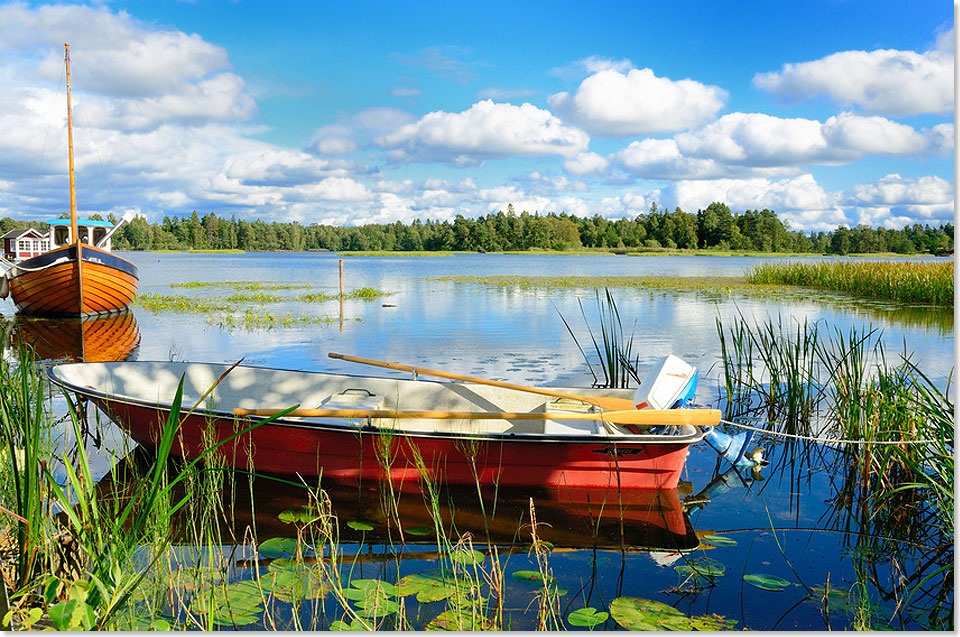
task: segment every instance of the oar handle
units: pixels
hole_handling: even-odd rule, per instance
[[[352,356],[330,352],[327,357],[361,364],[414,373],[419,375],[430,376],[496,387],[557,398],[564,398],[582,402],[606,409],[615,410],[626,410],[634,407],[631,400],[613,397],[599,397],[578,395],[544,388],[527,386],[430,369],[407,365]]]

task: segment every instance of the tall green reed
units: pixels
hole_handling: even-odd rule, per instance
[[[52,567],[52,558],[48,541],[52,527],[47,497],[49,489],[47,466],[53,459],[51,430],[52,418],[47,408],[42,376],[29,347],[21,343],[17,349],[17,359],[12,363],[0,358],[0,443],[4,460],[2,503],[5,513],[14,520],[15,566],[12,573],[3,573],[10,590],[20,590]]]
[[[809,263],[774,263],[757,265],[747,276],[750,283],[794,285],[847,292],[866,297],[890,299],[901,302],[953,307],[954,300],[954,265],[952,261],[945,263],[920,263],[903,261],[891,262],[866,262],[837,261]]]
[[[596,359],[596,363],[584,350],[571,326],[561,314],[560,317],[582,355],[593,377],[595,387],[610,388],[628,388],[632,378],[638,385],[641,380],[638,375],[639,355],[633,352],[634,335],[625,331],[615,300],[609,289],[604,288],[604,295],[602,299],[599,291],[595,291],[599,326],[599,340],[587,317],[582,301],[578,298],[578,303],[582,317],[586,326]]]

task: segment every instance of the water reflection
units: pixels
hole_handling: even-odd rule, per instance
[[[132,312],[127,311],[110,315],[78,318],[45,319],[18,315],[9,323],[5,331],[4,347],[15,348],[22,344],[33,348],[39,358],[47,360],[64,360],[70,362],[89,362],[122,361],[133,357],[140,343],[141,337],[137,322]]]
[[[678,490],[620,490],[616,488],[480,488],[473,485],[438,486],[435,509],[426,495],[415,489],[391,492],[389,483],[343,484],[324,478],[320,486],[332,505],[332,512],[338,518],[339,540],[344,544],[394,545],[399,552],[401,545],[437,545],[437,531],[454,540],[468,533],[476,545],[529,547],[532,541],[531,508],[535,517],[537,537],[559,548],[574,549],[687,552],[699,547],[699,541],[690,523]],[[310,505],[310,488],[280,478],[234,474],[234,479],[224,479],[220,497],[226,508],[219,529],[222,538],[243,538],[248,529],[255,529],[258,540],[296,537],[296,526],[281,520],[283,512],[302,510]],[[137,447],[97,485],[101,495],[121,493],[134,487],[152,458],[149,453]],[[188,530],[192,520],[174,520],[175,537],[190,542]],[[362,529],[349,525],[350,521],[363,521]]]

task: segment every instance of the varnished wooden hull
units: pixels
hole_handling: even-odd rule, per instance
[[[63,360],[73,362],[99,362],[128,360],[140,344],[140,332],[133,314],[128,311],[108,315],[77,318],[44,318],[17,316],[13,333],[16,341],[33,348],[39,358],[47,360]]]
[[[121,311],[127,308],[136,294],[138,283],[138,271],[135,265],[117,256],[89,245],[83,245],[81,252],[83,259],[81,268],[82,280],[78,280],[77,269],[76,248],[72,245],[52,251],[24,261],[16,266],[16,271],[9,281],[11,298],[20,312],[32,316],[59,317],[83,316]]]

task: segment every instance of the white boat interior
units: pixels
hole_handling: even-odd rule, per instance
[[[389,378],[236,366],[203,401],[202,408],[229,414],[236,408],[257,409],[283,409],[294,406],[305,408],[381,410],[431,410],[485,412],[553,412],[588,413],[594,408],[586,403],[477,384],[432,381],[398,377]],[[55,367],[50,373],[65,385],[95,390],[114,399],[156,405],[169,405],[174,398],[180,379],[184,379],[183,412],[189,410],[228,369],[229,365],[180,362],[108,362],[68,364]],[[525,420],[345,419],[284,417],[283,422],[308,424],[312,422],[366,424],[397,430],[452,433],[512,433],[562,435],[634,435],[625,428],[595,420]],[[634,389],[549,388],[580,395],[616,397],[631,400]]]

